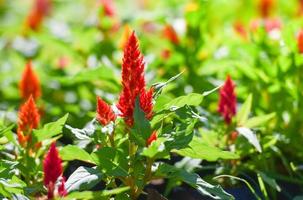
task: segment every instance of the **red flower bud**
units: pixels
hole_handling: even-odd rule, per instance
[[[269,15],[272,8],[274,4],[274,0],[260,0],[259,4],[259,8],[260,14],[263,18],[267,18]]]
[[[36,129],[37,128],[39,124],[40,118],[39,112],[35,104],[34,100],[32,96],[29,97],[29,98],[21,107],[18,114],[18,131],[17,129],[18,136],[18,140],[19,142],[23,147],[27,145],[25,144],[30,140],[31,136],[32,129]]]
[[[100,0],[100,3],[103,8],[104,12],[105,15],[111,17],[115,16],[115,7],[113,1],[114,0]]]
[[[35,0],[32,8],[26,20],[26,26],[33,30],[37,30],[41,24],[43,20],[44,17],[49,14],[51,7],[51,0]]]
[[[57,150],[55,142],[54,141],[51,145],[49,150],[43,162],[44,180],[44,185],[47,187],[48,191],[48,199],[52,199],[55,195],[56,187],[56,183],[61,176],[63,171],[62,166],[62,162],[59,156],[58,150]],[[65,189],[64,184],[64,177],[61,183],[61,184],[57,189],[59,195],[61,196],[65,196],[67,192]]]
[[[226,124],[230,124],[231,122],[232,117],[236,114],[236,95],[234,90],[235,86],[233,82],[230,77],[231,76],[227,76],[227,78],[223,86],[220,90],[220,95],[218,112],[220,112],[222,116],[223,116],[226,123]]]
[[[122,66],[122,82],[123,88],[119,100],[117,107],[121,111],[121,115],[129,126],[133,126],[133,114],[136,98],[139,97],[140,99],[140,105],[141,109],[145,112],[146,118],[150,119],[152,116],[152,97],[153,89],[146,91],[145,86],[144,71],[144,67],[143,56],[140,51],[138,45],[138,41],[133,31],[129,38],[124,50],[124,54]]]
[[[149,146],[152,142],[157,140],[157,135],[156,131],[153,131],[149,138],[148,138],[146,142],[146,146]]]
[[[174,44],[177,44],[175,45],[179,44],[179,39],[177,34],[174,28],[170,25],[166,25],[163,30],[163,37],[167,39]]]
[[[297,37],[297,44],[299,53],[302,54],[303,52],[303,30],[300,30]]]
[[[116,116],[111,107],[99,97],[97,97],[97,119],[101,125],[105,126],[111,122],[109,121],[115,121],[116,117]]]
[[[24,70],[22,76],[19,86],[19,88],[21,96],[23,99],[27,99],[32,95],[34,99],[38,99],[41,95],[40,82],[37,75],[33,70],[31,61],[29,61],[26,65]]]

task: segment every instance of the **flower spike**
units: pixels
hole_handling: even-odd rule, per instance
[[[28,99],[30,95],[32,95],[34,99],[38,99],[41,95],[40,81],[39,80],[37,75],[33,70],[31,61],[29,61],[26,65],[24,70],[22,76],[19,87],[21,96],[24,99]]]
[[[144,69],[144,65],[143,56],[140,51],[137,38],[133,31],[129,38],[124,50],[124,54],[122,66],[122,84],[123,88],[121,93],[117,107],[121,111],[121,115],[129,126],[133,126],[133,112],[134,110],[136,97],[139,96],[140,100],[140,105],[141,109],[145,112],[146,118],[150,119],[152,116],[152,98],[153,90],[146,91],[145,86]]]
[[[111,121],[115,121],[116,117],[115,113],[114,112],[110,106],[104,101],[99,97],[97,97],[97,117],[96,117],[100,124],[103,124],[101,125],[105,126],[111,122]]]
[[[235,86],[232,80],[229,75],[228,75],[226,80],[223,86],[220,90],[220,95],[218,112],[223,116],[226,123],[226,124],[230,124],[231,122],[232,117],[236,114],[236,95],[234,90]]]

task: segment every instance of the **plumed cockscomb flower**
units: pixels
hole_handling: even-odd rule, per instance
[[[30,60],[26,65],[24,70],[22,76],[19,86],[20,94],[23,99],[27,99],[32,95],[34,99],[38,99],[41,95],[40,81],[39,80],[37,75],[33,70],[32,65]]]
[[[219,105],[218,110],[224,118],[225,122],[230,125],[232,117],[236,114],[236,95],[234,90],[235,88],[235,86],[233,82],[230,77],[231,76],[227,76],[227,78],[224,84],[220,90],[220,94]]]
[[[174,28],[170,25],[166,25],[163,30],[163,37],[167,39],[172,43],[177,45],[178,43],[179,45],[179,39],[177,34]]]
[[[152,109],[153,105],[152,100],[153,89],[146,91],[145,87],[144,68],[143,56],[140,51],[138,45],[138,41],[133,31],[129,38],[124,50],[124,54],[122,66],[122,82],[123,88],[119,100],[117,107],[121,111],[121,115],[129,126],[133,126],[133,114],[136,98],[139,97],[141,109],[145,112],[146,118],[149,119],[152,117]]]
[[[146,143],[147,148],[152,142],[157,140],[157,135],[156,131],[153,131],[149,138],[148,138],[146,142]]]
[[[303,30],[301,30],[298,32],[297,39],[297,44],[299,53],[302,54],[303,52]]]
[[[100,124],[103,124],[101,125],[105,126],[111,122],[111,121],[115,121],[116,117],[115,113],[114,112],[110,106],[111,105],[109,105],[99,97],[97,97],[97,117],[96,117]]]
[[[21,107],[18,114],[18,129],[17,131],[19,143],[23,146],[25,146],[29,139],[31,138],[31,134],[32,130],[37,128],[39,124],[40,120],[40,115],[33,98],[31,95],[29,98]]]
[[[115,8],[113,0],[100,0],[100,3],[103,8],[104,14],[107,16],[111,17],[115,16]]]
[[[63,171],[61,158],[59,156],[58,150],[57,150],[55,142],[54,141],[51,145],[49,150],[47,154],[44,159],[43,163],[44,181],[44,185],[47,187],[48,191],[48,199],[50,199],[54,198],[57,194],[60,196],[65,196],[67,192],[66,192],[64,184],[65,181],[63,177],[59,186],[55,185],[60,179],[62,177],[62,173]]]
[[[259,4],[259,8],[260,14],[263,18],[267,18],[269,16],[274,3],[274,0],[260,0]]]
[[[27,27],[28,27],[33,30],[37,30],[41,24],[45,16],[48,15],[51,9],[51,0],[34,0],[34,3],[28,16],[27,15],[26,23]]]

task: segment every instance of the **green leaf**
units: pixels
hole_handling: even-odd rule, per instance
[[[56,136],[61,133],[64,125],[65,124],[68,117],[68,114],[66,114],[61,118],[57,120],[57,121],[45,124],[42,129],[35,130],[33,131],[33,135],[37,142],[43,141],[43,140],[52,138],[52,137]]]
[[[156,141],[152,142],[150,146],[143,149],[142,153],[140,154],[147,157],[156,159],[168,157],[168,152],[166,148],[164,143],[166,140],[166,138],[159,137]]]
[[[5,134],[13,129],[15,125],[13,124],[12,124],[7,127],[0,129],[0,136],[4,135]]]
[[[160,107],[157,106],[157,102],[155,108],[159,108],[154,111],[157,112],[164,110],[168,110],[172,108],[178,108],[182,107],[186,105],[193,106],[197,106],[201,104],[203,100],[204,96],[203,94],[193,93],[187,95],[178,97],[165,104],[164,106]]]
[[[222,187],[219,185],[213,185],[203,180],[199,175],[194,173],[190,173],[182,169],[179,169],[173,166],[166,164],[161,164],[155,174],[157,176],[171,178],[176,178],[188,184],[192,187],[196,189],[197,191],[203,195],[205,195],[215,199],[229,200],[233,200],[234,198],[233,196],[224,191]]]
[[[77,146],[73,145],[68,145],[64,147],[60,150],[60,155],[63,161],[64,160],[68,161],[75,160],[79,160],[90,163],[95,164],[95,163],[90,154],[85,151],[86,150],[82,149]]]
[[[128,175],[128,172],[123,167],[126,161],[127,164],[127,161],[123,160],[122,161],[123,157],[121,156],[118,156],[118,150],[110,147],[104,147],[95,152],[91,155],[95,162],[100,168],[104,170],[107,175],[112,176],[120,176],[124,177]],[[115,159],[118,157],[121,159],[119,160]],[[123,158],[126,159],[126,156]]]
[[[136,99],[134,113],[134,124],[131,134],[136,141],[136,143],[142,145],[140,146],[144,146],[146,145],[146,141],[149,137],[151,134],[151,127],[150,122],[146,119],[145,114],[140,107],[139,98],[138,96]]]
[[[77,192],[73,192],[64,198],[64,200],[67,200],[72,199],[70,200],[77,199],[87,200],[90,199],[108,199],[109,195],[110,196],[116,195],[127,191],[131,188],[127,187],[119,187],[121,188],[116,188],[111,190],[95,191],[91,191]],[[105,198],[106,197],[108,198]]]
[[[266,115],[254,117],[247,120],[243,125],[244,126],[248,128],[255,128],[265,124],[266,123],[275,117],[276,114],[275,113],[271,113]]]
[[[75,170],[70,176],[66,182],[65,185],[65,187],[69,194],[72,191],[79,191],[88,190],[95,186],[97,183],[101,181],[102,175],[100,171],[96,169],[81,166]]]
[[[248,141],[250,143],[256,148],[258,152],[262,152],[262,150],[258,139],[256,135],[251,129],[244,127],[239,127],[235,129],[237,130],[237,132],[241,135],[245,137]]]
[[[196,119],[192,119],[192,120],[185,123],[181,124],[178,126],[177,126],[176,130],[170,133],[165,144],[165,149],[169,151],[173,149],[181,149],[187,146],[191,141],[193,137],[193,135],[194,127],[197,121]]]
[[[194,137],[192,141],[188,144],[189,147],[178,150],[174,150],[172,151],[180,155],[189,157],[193,158],[204,159],[208,161],[215,161],[219,159],[237,159],[240,157],[239,156],[233,153],[228,151],[224,151],[214,146],[211,146],[205,142],[200,138],[196,137]]]
[[[258,172],[258,173],[261,177],[265,183],[266,183],[273,188],[279,192],[281,192],[281,188],[280,187],[277,183],[276,180],[268,176],[264,173],[262,172]]]
[[[252,94],[250,94],[242,106],[238,113],[236,117],[237,121],[237,123],[239,126],[244,124],[248,118],[249,114],[251,110],[252,102]]]

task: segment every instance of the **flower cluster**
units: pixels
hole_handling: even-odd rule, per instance
[[[297,44],[299,53],[302,54],[303,52],[303,30],[301,30],[298,32],[297,39]]]
[[[146,90],[145,86],[144,69],[144,65],[143,56],[140,51],[138,45],[138,41],[136,37],[134,32],[132,32],[124,50],[124,54],[122,68],[122,82],[123,88],[119,100],[117,107],[121,111],[121,115],[129,126],[133,126],[133,114],[136,98],[138,97],[140,101],[140,107],[144,112],[147,119],[150,119],[152,116],[152,108],[153,106],[152,101],[153,89]]]
[[[230,76],[227,76],[227,78],[223,86],[220,90],[220,95],[218,112],[223,116],[226,123],[226,124],[230,124],[231,122],[232,117],[236,114],[236,95],[234,90],[235,86]]]
[[[65,180],[62,176],[63,169],[62,168],[62,162],[59,156],[56,146],[55,142],[53,143],[52,143],[48,152],[43,162],[44,180],[44,184],[47,188],[48,192],[48,199],[52,199],[57,196],[58,196],[62,197],[67,195],[67,192],[65,188]]]
[[[100,0],[100,3],[103,8],[103,11],[105,15],[111,17],[115,16],[115,7],[113,1],[114,0]]]
[[[172,43],[176,45],[180,44],[179,43],[179,39],[177,34],[174,28],[170,25],[166,25],[163,30],[163,37],[170,41]]]
[[[116,117],[116,116],[111,107],[104,101],[99,97],[97,97],[97,117],[96,117],[100,124],[103,124],[101,125],[105,126],[111,122],[111,121],[115,121]]]
[[[267,18],[269,16],[274,3],[274,0],[260,0],[259,4],[259,8],[260,14],[263,18]]]
[[[18,118],[18,131],[17,129],[18,140],[21,146],[26,147],[28,143],[32,142],[31,141],[31,138],[32,130],[37,128],[39,124],[40,118],[40,116],[37,108],[33,98],[31,95],[28,100],[22,105],[19,111]]]
[[[37,30],[42,22],[44,17],[49,14],[51,7],[51,0],[35,0],[34,3],[34,4],[28,16],[27,15],[26,23],[27,27],[28,27],[33,30]]]
[[[37,75],[33,70],[31,61],[29,61],[26,65],[24,70],[22,76],[19,86],[20,93],[21,97],[25,100],[29,98],[32,94],[32,96],[34,99],[38,99],[41,95],[40,81],[39,80]]]

